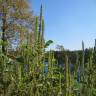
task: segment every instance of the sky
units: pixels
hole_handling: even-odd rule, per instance
[[[74,50],[78,50],[82,48],[81,43],[82,45],[82,40],[83,40],[85,44],[85,48],[93,47],[94,45],[94,41],[96,37],[96,0],[30,0],[30,5],[32,9],[33,10],[35,15],[39,15],[40,10],[41,1],[43,1],[43,6],[44,6],[43,10],[43,14],[45,23],[45,40],[52,40],[55,42],[48,48],[55,49],[56,47],[56,45],[63,45],[65,49]]]

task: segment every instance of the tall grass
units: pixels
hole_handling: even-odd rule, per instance
[[[84,42],[82,42],[82,61],[79,60],[79,55],[77,51],[76,56],[76,65],[74,65],[75,67],[74,72],[71,72],[71,62],[69,58],[67,53],[64,55],[66,55],[65,62],[64,66],[60,66],[60,65],[56,63],[58,62],[56,59],[54,55],[54,51],[50,50],[47,55],[48,67],[48,72],[46,73],[44,72],[45,66],[45,64],[46,54],[45,49],[53,42],[50,40],[47,42],[44,41],[44,22],[42,14],[42,5],[41,7],[40,18],[38,17],[34,17],[34,39],[32,39],[32,35],[28,34],[27,34],[29,38],[28,39],[30,42],[26,44],[21,44],[16,51],[8,53],[9,54],[4,55],[0,49],[0,96],[96,96],[96,64],[93,62],[95,58],[93,57],[96,55],[95,50],[96,52],[96,48],[92,49],[90,49],[90,55],[87,61],[89,62],[86,62],[84,61],[85,57]]]

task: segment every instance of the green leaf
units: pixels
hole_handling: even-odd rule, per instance
[[[46,48],[51,44],[54,42],[52,40],[48,40],[45,44],[44,48],[45,47]]]
[[[22,63],[24,63],[24,58],[23,57],[19,57],[15,59],[17,60],[15,61]]]
[[[37,87],[42,87],[44,85],[42,84],[37,84]]]

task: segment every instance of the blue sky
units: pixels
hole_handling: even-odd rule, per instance
[[[48,48],[56,48],[56,44],[63,45],[65,49],[76,50],[81,49],[81,45],[82,39],[85,43],[85,47],[87,47],[88,48],[93,46],[94,44],[94,40],[96,37],[96,0],[30,0],[30,4],[32,7],[34,11],[34,14],[38,15],[39,13],[39,12],[41,1],[45,1],[43,2],[44,6],[44,10],[43,14],[45,19],[45,36],[46,40],[52,39],[54,42],[55,43]]]

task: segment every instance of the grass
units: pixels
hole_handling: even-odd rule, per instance
[[[29,38],[26,39],[28,40],[27,44],[25,44],[23,43],[24,37],[23,35],[23,41],[20,37],[21,41],[20,44],[16,50],[6,51],[6,54],[2,52],[2,49],[0,49],[0,96],[96,96],[96,66],[95,62],[96,48],[92,49],[90,49],[90,54],[86,63],[84,60],[85,60],[85,55],[84,42],[82,42],[82,53],[81,60],[79,60],[80,55],[79,57],[78,51],[76,54],[76,60],[75,68],[73,72],[71,72],[71,62],[69,58],[68,59],[68,54],[63,51],[64,55],[65,62],[63,67],[58,64],[58,59],[57,61],[54,55],[54,51],[50,50],[46,56],[46,48],[54,41],[50,40],[46,42],[45,43],[44,36],[44,21],[42,15],[42,8],[40,18],[36,16],[35,18],[34,16],[34,39],[31,43],[32,36],[31,34],[27,34]],[[48,65],[48,73],[45,73],[44,71],[46,64],[45,66],[45,61],[47,57]],[[1,48],[5,42],[4,43],[1,39],[2,43],[1,42],[0,44]]]

